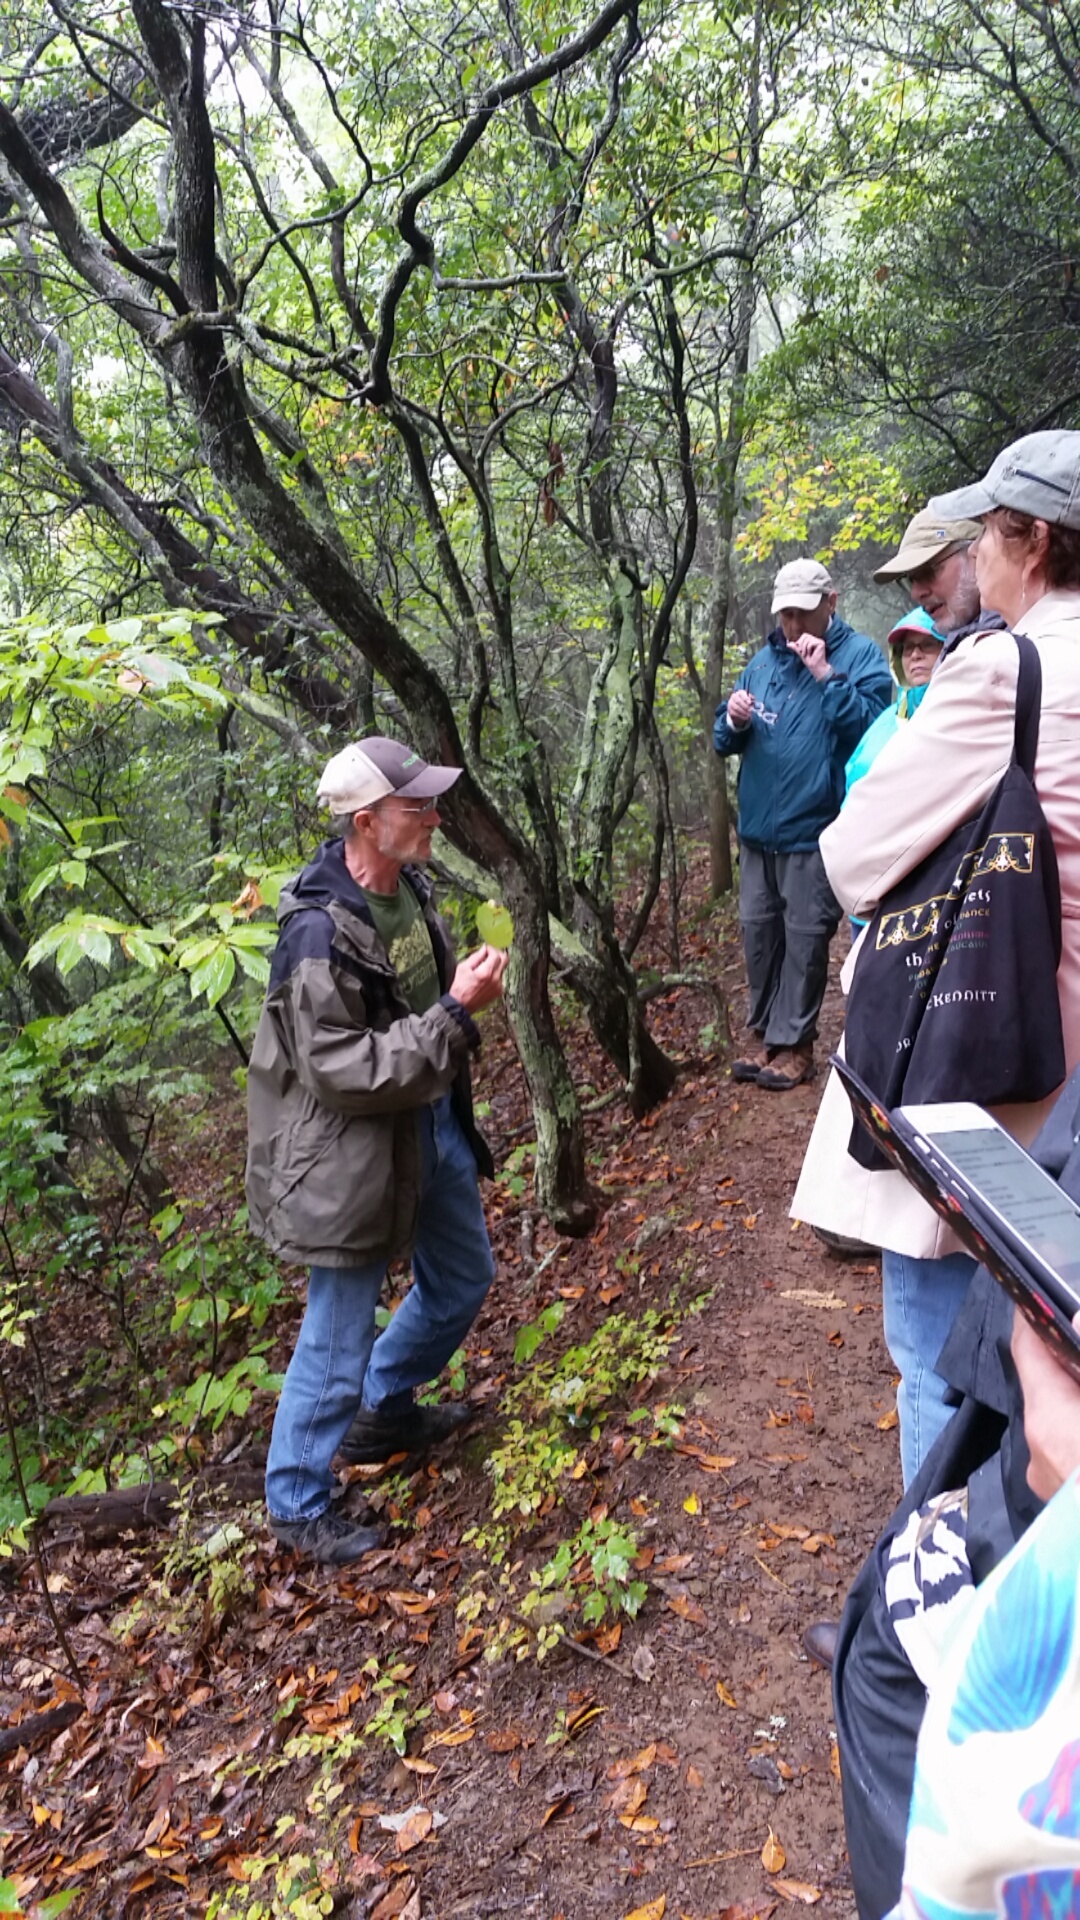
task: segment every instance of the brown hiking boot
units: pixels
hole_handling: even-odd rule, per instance
[[[732,1078],[738,1081],[755,1082],[772,1058],[773,1050],[767,1048],[759,1035],[752,1034],[745,1052],[732,1062],[730,1070]]]
[[[778,1050],[756,1076],[756,1083],[765,1089],[780,1091],[790,1090],[814,1076],[813,1045],[804,1045],[799,1047]]]
[[[407,1410],[391,1416],[361,1406],[339,1448],[340,1455],[348,1464],[377,1464],[385,1461],[396,1453],[418,1454],[426,1451],[450,1437],[458,1428],[478,1417],[477,1409],[465,1403],[450,1402],[431,1405],[415,1404]]]

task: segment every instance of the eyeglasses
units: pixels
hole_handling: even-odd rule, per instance
[[[959,554],[961,555],[970,550],[970,542],[961,542],[950,546],[946,550],[912,571],[908,577],[911,584],[919,583],[923,585],[932,584],[950,561]]]
[[[412,815],[421,816],[438,810],[438,803],[435,798],[411,801],[402,799],[398,799],[394,796],[387,796],[383,806],[391,799],[401,812]]]
[[[903,640],[901,650],[904,655],[915,652],[922,653],[937,653],[940,649],[941,643],[929,637],[913,636]]]

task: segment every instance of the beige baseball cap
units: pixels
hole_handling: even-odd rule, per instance
[[[935,513],[932,505],[913,516],[905,531],[897,553],[874,572],[873,577],[876,582],[883,583],[909,575],[958,547],[970,544],[982,530],[976,519],[945,517]]]
[[[352,813],[392,794],[410,798],[433,799],[445,792],[460,776],[462,769],[429,763],[406,745],[387,737],[371,736],[347,746],[328,761],[318,785],[318,802],[335,814]]]
[[[824,595],[832,590],[833,583],[825,567],[817,561],[801,557],[782,566],[775,577],[771,609],[773,615],[791,607],[809,611],[817,607]]]

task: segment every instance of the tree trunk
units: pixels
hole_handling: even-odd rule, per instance
[[[588,1181],[579,1102],[554,1022],[548,990],[550,957],[547,912],[531,890],[511,887],[506,889],[515,921],[516,937],[507,978],[507,998],[515,1038],[528,1085],[537,1132],[535,1183],[537,1204],[559,1231],[577,1236],[587,1234],[596,1223],[599,1199]]]
[[[734,610],[732,569],[736,508],[735,484],[744,431],[742,401],[749,356],[749,299],[745,333],[740,343],[729,408],[727,430],[719,447],[714,561],[709,607],[708,647],[703,686],[702,721],[705,741],[709,828],[710,889],[713,900],[731,892],[733,881],[726,761],[715,753],[712,742],[714,716],[723,696],[726,633]]]
[[[594,1036],[605,1054],[613,1061],[625,1082],[627,1099],[635,1118],[639,1118],[666,1099],[677,1078],[677,1066],[656,1042],[647,1027],[633,972],[617,953],[614,957],[609,949],[601,961],[591,950],[586,959],[575,958],[570,969],[571,983],[583,1001]]]
[[[311,603],[386,683],[400,703],[417,749],[427,757],[466,767],[446,801],[447,833],[466,856],[496,875],[517,912],[522,941],[514,1008],[526,1014],[520,1042],[538,1112],[538,1182],[561,1219],[586,1218],[593,1203],[585,1173],[584,1135],[573,1083],[546,1000],[547,908],[552,905],[537,847],[517,832],[482,785],[479,765],[466,759],[450,694],[436,672],[385,613],[343,547],[267,462],[255,434],[225,334],[218,325],[218,264],[215,247],[215,150],[205,94],[206,29],[197,12],[183,35],[174,11],[157,0],[132,0],[132,11],[169,119],[174,146],[175,283],[169,282],[175,321],[144,291],[142,263],[99,246],[7,107],[0,103],[0,150],[36,201],[70,265],[168,372],[192,410],[209,470],[252,534],[272,553],[299,601]],[[588,973],[603,980],[591,1004],[595,1029],[614,1050],[637,1112],[656,1101],[674,1080],[674,1069],[646,1033],[633,979],[617,951],[606,944]],[[389,409],[394,399],[389,373],[397,305],[429,242],[415,228],[418,188],[398,222],[410,250],[388,281],[362,397],[371,405]],[[616,385],[612,342],[593,341],[599,417],[606,431]],[[573,58],[601,43],[627,8],[609,0],[609,9],[573,44]],[[460,163],[484,130],[485,117],[475,115],[459,141]],[[631,577],[620,574],[621,618],[631,632]],[[610,827],[604,827],[590,857],[610,868]],[[605,446],[594,438],[591,452],[603,477],[609,472]],[[618,782],[622,758],[617,752],[605,760],[605,780]],[[133,517],[112,489],[107,510]],[[604,477],[590,493],[591,508],[609,483]],[[611,551],[610,511],[600,548]]]
[[[734,305],[735,318],[726,425],[721,433],[717,406],[716,523],[703,713],[708,769],[711,892],[714,898],[731,891],[733,881],[725,768],[716,765],[712,744],[712,719],[722,696],[726,630],[734,624],[733,547],[738,504],[737,479],[739,464],[748,429],[747,388],[758,287],[757,265],[754,250],[760,224],[762,199],[762,142],[761,111],[764,14],[762,0],[757,0],[751,46],[742,194],[746,219],[745,252],[736,283]]]
[[[546,1018],[550,1020],[547,987],[552,949],[561,974],[582,1002],[598,1043],[622,1075],[635,1114],[647,1112],[670,1092],[678,1070],[648,1033],[632,970],[618,959],[612,964],[610,942],[600,938],[594,942],[553,915],[545,915],[543,934],[532,926],[530,897],[526,894],[514,946],[537,976],[529,991],[534,996],[542,992]],[[483,899],[490,890],[492,868],[485,871],[445,838],[439,843],[435,862],[449,880],[476,899]],[[511,871],[500,879],[507,900],[516,912],[521,895]],[[542,1048],[532,1047],[533,1056],[542,1059]],[[516,1038],[518,1011],[512,1006]]]
[[[726,764],[713,750],[711,740],[712,712],[703,721],[706,736],[709,858],[710,862],[710,896],[715,900],[732,891],[734,879],[731,851],[731,827]]]
[[[611,631],[604,659],[593,680],[583,727],[583,746],[571,810],[570,864],[574,875],[574,923],[590,953],[589,961],[575,968],[574,983],[583,1000],[596,1041],[622,1074],[632,1112],[639,1118],[667,1096],[675,1082],[676,1069],[647,1029],[632,968],[622,950],[615,930],[612,873],[614,824],[633,784],[639,727],[633,672],[640,654],[641,592],[620,564],[612,575]]]

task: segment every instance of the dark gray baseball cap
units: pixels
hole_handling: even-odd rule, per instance
[[[1057,429],[1028,434],[1010,445],[999,454],[981,481],[931,499],[928,510],[945,518],[978,518],[1001,506],[1067,528],[1080,528],[1080,432]]]

